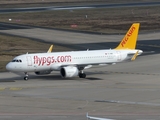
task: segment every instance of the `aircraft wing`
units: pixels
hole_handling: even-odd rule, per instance
[[[88,114],[87,112],[86,116],[88,119],[95,120],[115,120],[113,119],[102,118],[96,117],[88,116]]]
[[[92,64],[78,64],[75,63],[71,64],[65,64],[56,66],[59,68],[61,67],[74,66],[78,68],[79,69],[83,69],[81,70],[86,69],[88,69],[92,67],[103,67],[104,66],[105,67],[107,65],[114,65],[117,63],[104,63],[98,64],[100,63]],[[52,68],[51,69],[52,71]]]
[[[80,69],[88,69],[92,67],[102,67],[108,65],[113,65],[117,63],[105,63],[101,64],[71,64],[61,65],[63,66],[60,65],[59,67],[74,66]]]
[[[87,69],[93,67],[102,67],[108,65],[115,65],[117,63],[105,63],[101,64],[96,64],[84,65],[76,65],[80,67],[84,67],[84,69]]]

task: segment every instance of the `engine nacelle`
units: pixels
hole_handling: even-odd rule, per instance
[[[79,72],[78,68],[73,66],[66,66],[68,67],[64,67],[60,69],[60,73],[62,77],[66,78],[69,77],[73,77],[78,76]]]
[[[39,71],[34,73],[37,75],[40,75],[49,74],[52,72],[50,71]]]

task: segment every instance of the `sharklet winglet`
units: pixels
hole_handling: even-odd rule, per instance
[[[53,45],[51,45],[47,52],[47,53],[51,53],[53,48]]]

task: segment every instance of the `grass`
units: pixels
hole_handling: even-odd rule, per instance
[[[6,70],[5,65],[9,62],[7,61],[0,61],[0,72],[5,72]]]
[[[159,10],[160,12],[160,7],[158,6],[151,7],[147,6],[149,7],[137,7],[131,8],[133,7],[116,8],[112,8],[92,9],[70,10],[52,11],[51,11],[32,13],[19,13],[5,14],[1,14],[0,17],[1,17],[0,22],[10,22],[14,23],[31,25],[38,26],[55,28],[68,29],[85,31],[89,31],[107,33],[113,33],[117,32],[119,33],[127,30],[130,25],[134,22],[140,22],[141,24],[141,30],[159,30],[160,22],[160,15]],[[72,28],[71,25],[77,24],[77,27]],[[8,21],[9,18],[13,19],[11,20],[13,21]],[[87,19],[86,17],[87,14]]]

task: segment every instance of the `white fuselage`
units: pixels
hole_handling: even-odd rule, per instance
[[[114,63],[121,62],[125,60],[131,59],[132,56],[128,56],[129,54],[133,54],[133,55],[138,51],[136,50],[91,50],[88,51],[79,51],[65,52],[41,53],[29,54],[25,54],[15,57],[12,62],[9,62],[6,67],[8,70],[16,72],[28,72],[47,71],[60,70],[61,67],[66,66],[85,66],[92,65],[109,64]],[[141,52],[143,51],[139,50],[139,54],[143,53]]]

